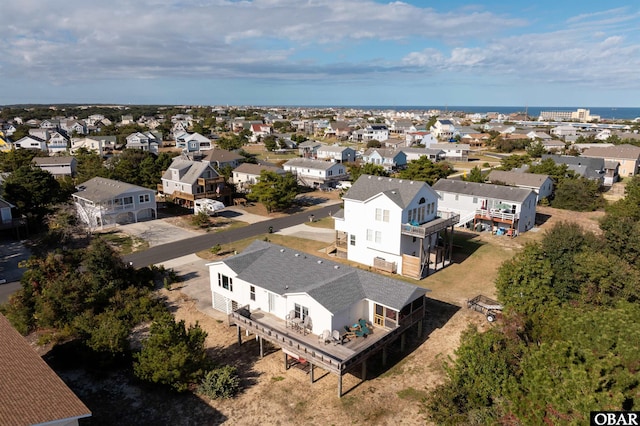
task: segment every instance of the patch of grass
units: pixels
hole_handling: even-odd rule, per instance
[[[334,229],[334,221],[335,220],[330,217],[326,217],[319,219],[312,222],[305,222],[305,225],[318,228],[330,229]]]
[[[101,238],[105,239],[116,251],[123,255],[129,254],[135,251],[141,251],[149,248],[149,243],[140,238],[134,236],[130,236],[120,232],[109,232],[107,233],[100,234]]]
[[[227,244],[222,244],[220,252],[231,255],[235,252],[241,252],[255,240],[265,240],[265,238],[272,243],[291,248],[293,250],[297,250],[309,253],[314,255],[321,256],[320,250],[327,246],[327,242],[306,239],[289,236],[268,233],[259,235]],[[196,253],[198,257],[208,260],[218,259],[223,256],[216,256],[208,249]]]
[[[398,397],[402,399],[415,401],[418,402],[423,400],[428,395],[426,391],[419,390],[409,387],[404,389],[397,392]]]
[[[274,382],[284,381],[282,380],[286,379],[282,376],[275,376],[270,379]]]

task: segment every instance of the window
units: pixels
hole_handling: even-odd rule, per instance
[[[232,278],[226,276],[222,274],[218,273],[218,285],[224,289],[232,292],[233,290]]]
[[[376,207],[375,218],[376,221],[380,221],[389,222],[389,210],[385,209],[377,208]]]
[[[294,306],[295,316],[297,318],[301,318],[303,321],[308,315],[308,308],[300,305],[296,303]]]
[[[355,246],[356,244],[356,238],[355,234],[350,234],[350,245]]]
[[[373,241],[373,230],[369,229],[367,229],[366,234],[366,240],[369,241]]]
[[[377,243],[381,243],[381,231],[375,231],[375,242]]]
[[[459,200],[459,196],[457,193],[455,196],[455,201],[458,201]]]
[[[125,205],[133,204],[133,197],[131,196],[127,197],[124,197],[123,201]]]
[[[149,202],[150,200],[149,194],[139,195],[139,202],[142,203]]]
[[[251,285],[250,288],[250,300],[255,301],[256,299],[255,290],[255,286]]]
[[[472,204],[477,204],[478,202],[478,198],[476,197],[474,197],[472,202],[474,203]]]

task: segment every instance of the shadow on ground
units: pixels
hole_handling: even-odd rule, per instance
[[[418,336],[418,328],[416,324],[405,332],[406,338],[404,351],[401,351],[400,338],[388,346],[387,353],[387,362],[383,365],[382,350],[371,356],[367,361],[366,377],[362,378],[362,365],[358,364],[348,372],[361,380],[358,384],[349,389],[344,390],[343,395],[346,395],[364,383],[363,380],[374,378],[384,374],[389,374],[392,369],[400,364],[402,360],[413,352],[429,339],[429,337],[434,330],[442,328],[461,308],[458,306],[434,299],[426,298],[425,306],[426,314],[422,329],[422,333]]]

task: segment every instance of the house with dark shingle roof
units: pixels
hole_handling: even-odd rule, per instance
[[[195,161],[184,155],[179,157],[174,158],[170,166],[162,175],[162,182],[158,187],[158,191],[168,199],[178,204],[188,208],[194,208],[195,200],[205,198],[214,199],[222,202],[228,206],[230,202],[230,188],[226,187],[224,180],[209,161]]]
[[[342,396],[341,379],[353,365],[366,365],[366,360],[374,353],[389,345],[396,345],[401,348],[403,339],[398,339],[408,328],[422,322],[425,317],[425,295],[428,289],[289,248],[257,240],[242,252],[226,259],[208,264],[213,308],[229,315],[229,323],[238,326],[238,337],[241,344],[241,327],[256,335],[261,349],[264,338],[283,349],[287,369],[289,356],[311,365],[311,378],[315,365],[339,376],[338,394]],[[347,339],[345,329],[359,323],[360,319],[367,325],[366,330],[360,326],[360,336],[353,332]],[[324,337],[325,329],[328,335],[337,334],[336,344],[327,344]]]
[[[6,318],[0,313],[0,424],[5,425],[78,425],[78,420],[90,417],[92,413],[87,407],[33,349],[25,339],[14,329]]]
[[[209,150],[202,160],[210,163],[219,170],[227,166],[231,167],[233,169],[237,167],[244,160],[243,156],[227,150],[219,148],[214,148],[216,149]]]
[[[640,147],[628,144],[626,144],[608,147],[603,147],[595,146],[585,150],[581,155],[583,157],[602,158],[606,161],[614,161],[619,163],[619,174],[626,177],[636,175],[640,168]]]
[[[295,158],[286,162],[283,166],[284,170],[293,173],[297,178],[298,182],[302,185],[310,187],[315,187],[327,185],[333,185],[340,180],[344,180],[348,175],[345,166],[341,163],[303,158]]]
[[[480,224],[492,228],[506,228],[515,230],[519,233],[528,231],[535,225],[536,207],[537,197],[535,192],[529,189],[483,183],[467,182],[461,180],[447,179],[440,179],[432,186],[440,197],[439,204],[441,210],[459,214],[460,218],[459,225],[461,226],[473,223],[473,228],[478,229]]]
[[[446,231],[449,226],[452,232],[454,223],[438,216],[438,195],[426,182],[366,175],[362,175],[352,185],[343,197],[344,209],[333,216],[336,233],[336,254],[345,257],[349,260],[418,279],[429,272],[429,262],[437,263],[431,257],[432,250],[437,251],[438,233]]]
[[[492,170],[486,178],[487,183],[502,184],[532,190],[537,193],[537,201],[551,196],[553,192],[553,180],[547,175],[542,174],[526,173],[511,171]]]
[[[71,194],[80,220],[90,228],[103,228],[120,224],[134,223],[157,218],[157,208],[154,190],[118,181],[100,177],[96,177],[77,186],[78,192]]]

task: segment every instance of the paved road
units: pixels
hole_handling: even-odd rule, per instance
[[[123,257],[124,262],[132,262],[134,267],[142,267],[160,263],[210,248],[217,244],[224,244],[248,238],[266,233],[271,225],[275,233],[281,229],[297,225],[308,221],[311,212],[317,220],[337,212],[341,207],[340,203],[309,211],[295,214],[280,218],[273,219],[226,231],[215,233],[211,233],[156,246],[144,251],[133,253]]]

